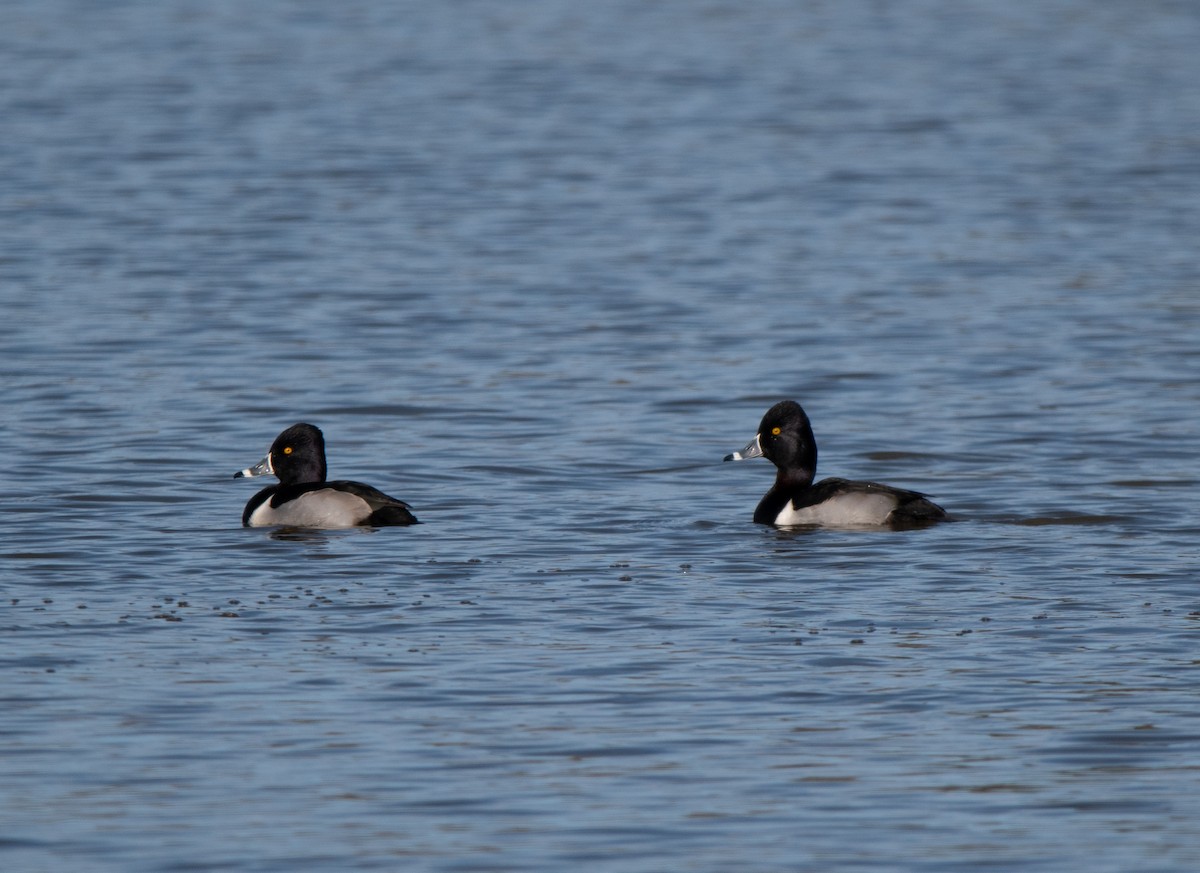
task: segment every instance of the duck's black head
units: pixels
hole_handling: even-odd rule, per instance
[[[799,404],[789,399],[778,403],[767,411],[760,422],[757,439],[761,453],[778,467],[780,478],[805,487],[812,482],[816,472],[817,456],[817,447],[808,416]]]
[[[274,441],[268,454],[271,470],[283,484],[296,484],[325,481],[327,472],[323,434],[316,426],[305,423],[298,423],[284,430]]]

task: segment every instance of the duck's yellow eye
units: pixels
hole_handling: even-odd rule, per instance
[[[286,455],[289,455],[293,453],[293,448],[290,446],[288,446],[283,449],[283,453]]]
[[[772,435],[779,435],[781,432],[781,428],[777,426],[773,427],[771,431]]]

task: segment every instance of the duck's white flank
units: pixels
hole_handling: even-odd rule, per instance
[[[778,515],[774,523],[781,526],[804,525],[816,525],[849,527],[883,525],[897,504],[896,498],[888,493],[851,492],[837,496],[818,504],[795,509],[790,501]]]
[[[272,508],[269,499],[255,509],[248,521],[249,526],[268,526],[281,525],[312,528],[331,528],[354,527],[370,514],[370,508],[364,500],[352,494],[332,489],[321,489],[305,493],[277,508]]]

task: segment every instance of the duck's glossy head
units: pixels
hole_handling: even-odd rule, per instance
[[[325,445],[322,432],[315,426],[307,423],[297,423],[284,431],[275,439],[266,457],[258,463],[234,474],[235,478],[273,474],[284,484],[297,484],[326,481]]]
[[[791,481],[808,485],[815,475],[817,459],[817,447],[808,416],[799,404],[789,399],[776,404],[765,413],[760,423],[755,439],[740,451],[727,456],[725,460],[738,460],[763,456],[773,462],[779,471],[779,475]]]
[[[817,449],[809,418],[801,406],[794,401],[786,400],[778,403],[766,412],[759,425],[758,440],[763,455],[780,468],[792,468],[798,465],[810,467],[810,471],[815,472]]]

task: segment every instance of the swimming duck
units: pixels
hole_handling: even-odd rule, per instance
[[[947,518],[946,512],[923,494],[872,482],[827,478],[813,485],[817,461],[817,447],[808,416],[798,403],[787,399],[774,405],[762,418],[757,435],[746,447],[725,457],[726,461],[766,456],[777,468],[775,484],[760,501],[752,518],[757,523],[784,526],[819,525],[841,527],[883,526],[904,528],[924,526]]]
[[[276,475],[281,483],[261,489],[246,505],[241,519],[244,526],[281,526],[315,528],[340,528],[361,526],[409,525],[419,523],[407,504],[365,484],[347,480],[326,481],[326,464],[323,434],[315,425],[299,423],[284,430],[274,441],[267,456],[257,464],[234,474],[234,478],[250,478],[268,474]]]

